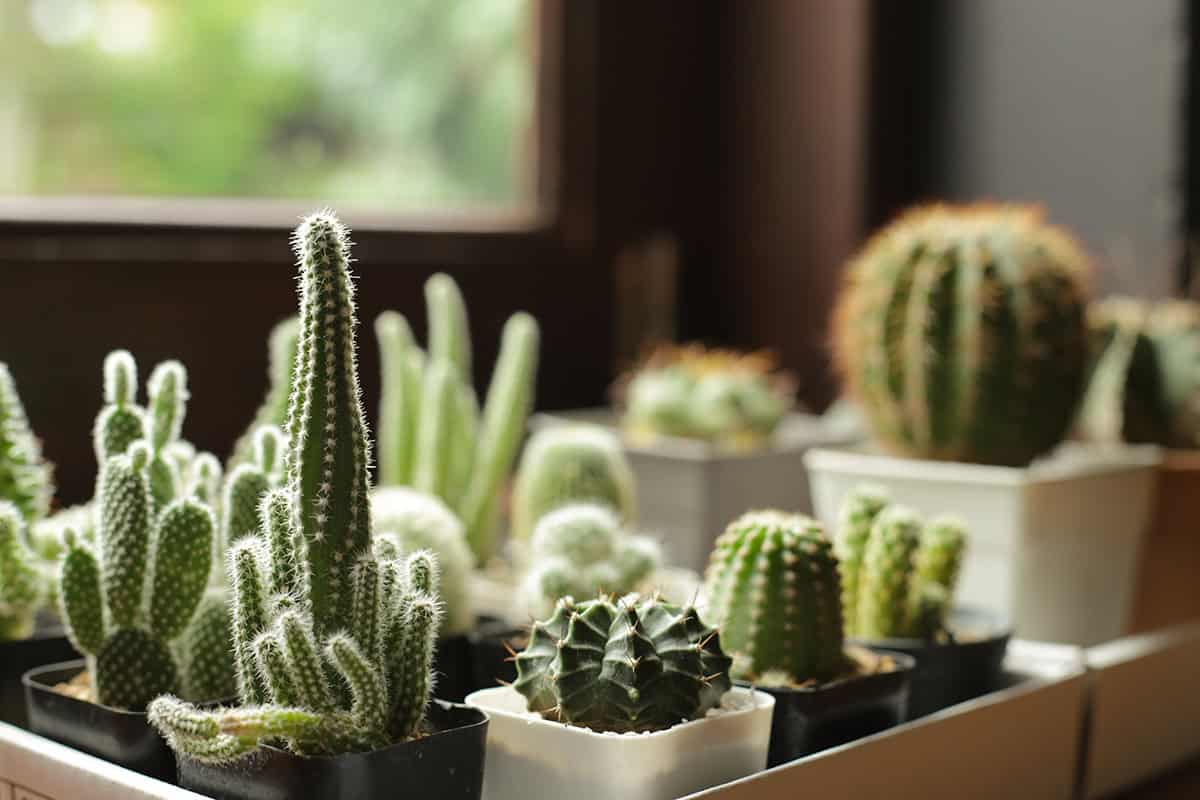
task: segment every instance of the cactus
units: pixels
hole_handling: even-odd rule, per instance
[[[383,373],[380,406],[380,483],[385,486],[409,486],[441,498],[462,519],[469,544],[478,563],[484,563],[495,553],[495,533],[499,491],[513,464],[533,402],[539,333],[535,319],[520,311],[505,323],[499,353],[481,414],[472,384],[470,341],[465,304],[457,286],[448,275],[432,275],[425,287],[429,321],[429,356],[417,347],[407,322],[397,312],[386,312],[375,320]]]
[[[558,507],[575,502],[589,502],[609,506],[615,510],[624,523],[634,519],[636,505],[634,477],[619,438],[609,430],[596,425],[565,425],[538,430],[531,438],[522,456],[513,488],[512,511],[512,533],[517,539],[527,539],[542,516]]]
[[[21,508],[9,501],[0,499],[0,641],[25,638],[33,634],[36,611],[43,605],[46,594],[46,581],[35,554],[27,546],[23,533],[26,524]]]
[[[660,346],[619,382],[617,394],[623,397],[623,428],[632,440],[651,442],[662,436],[686,437],[708,441],[730,450],[747,450],[760,446],[768,440],[793,404],[795,381],[789,374],[777,370],[772,355],[766,352],[744,354],[729,350],[707,350],[701,345]]]
[[[718,626],[733,658],[733,676],[767,685],[783,686],[828,681],[848,671],[850,665],[845,654],[838,562],[820,524],[802,515],[768,510],[748,512],[731,523],[716,541],[704,579],[709,598],[705,617]]]
[[[93,438],[98,467],[103,471],[104,464],[110,456],[123,454],[131,443],[142,438],[145,410],[136,404],[137,382],[137,367],[132,355],[128,351],[119,350],[109,353],[104,362],[104,405],[95,422]]]
[[[841,603],[845,620],[857,620],[860,581],[866,544],[876,517],[888,503],[887,491],[880,487],[860,486],[848,496],[840,510],[836,537],[834,541],[834,552],[839,561],[841,585]]]
[[[222,491],[220,537],[218,552],[223,555],[230,546],[244,537],[257,534],[260,529],[260,506],[263,496],[272,488],[278,485],[282,478],[281,462],[285,438],[283,432],[276,426],[268,424],[262,426],[254,432],[252,458],[236,466],[228,475]]]
[[[300,336],[299,317],[292,316],[277,323],[270,332],[268,342],[268,387],[267,392],[252,421],[243,434],[237,439],[226,466],[228,471],[253,458],[255,432],[264,425],[273,425],[282,429],[286,424],[289,400]]]
[[[240,706],[213,710],[199,709],[172,696],[159,697],[149,706],[150,718],[177,752],[200,761],[226,762],[253,752],[263,741],[282,742],[299,755],[313,755],[372,750],[418,734],[433,685],[431,662],[442,610],[431,593],[437,581],[436,558],[422,550],[401,559],[382,558],[372,553],[369,470],[370,446],[362,416],[355,348],[354,288],[349,271],[348,232],[330,212],[320,212],[305,219],[296,234],[301,302],[301,338],[288,411],[285,485],[266,494],[261,502],[261,533],[244,537],[231,546],[228,558],[233,587],[232,627]]]
[[[570,599],[560,599],[550,619],[533,624],[527,648],[516,655],[517,679],[512,686],[526,698],[528,709],[549,719],[596,730],[622,733],[664,730],[680,722],[700,718],[717,705],[731,686],[729,675],[730,660],[722,650],[718,631],[703,624],[694,607],[682,607],[654,598],[628,597],[618,601],[602,598],[576,603]]]
[[[150,458],[147,468],[154,508],[161,508],[181,493],[183,478],[171,453],[171,447],[178,442],[185,412],[187,399],[186,372],[178,361],[167,361],[156,366],[147,383],[149,401],[143,421],[144,439],[150,446]]]
[[[860,404],[878,441],[889,449],[913,457],[1022,466],[1060,443],[1071,426],[1084,388],[1087,354],[1084,302],[1085,256],[1066,233],[1043,223],[1037,210],[1027,207],[978,205],[964,207],[932,206],[909,212],[877,234],[850,263],[834,319],[833,332],[836,365],[854,400]]]
[[[520,591],[522,611],[535,618],[550,615],[559,599],[565,597],[588,598],[604,593],[619,596],[635,591],[651,577],[662,561],[658,544],[646,537],[631,535],[622,528],[620,520],[610,507],[582,503],[564,506],[544,515],[537,524],[531,538],[531,569],[525,577]]]
[[[52,467],[42,458],[41,445],[31,430],[14,382],[6,364],[0,362],[0,500],[14,504],[26,522],[38,520],[47,514],[54,489],[52,483]]]

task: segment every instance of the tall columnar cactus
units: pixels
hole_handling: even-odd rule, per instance
[[[237,441],[227,463],[228,470],[232,471],[237,465],[253,458],[255,432],[264,425],[273,425],[282,429],[286,425],[289,399],[299,343],[300,329],[298,317],[292,316],[277,323],[268,336],[268,390],[251,423]]]
[[[522,456],[513,488],[512,511],[512,534],[519,539],[527,539],[542,515],[569,503],[588,502],[612,507],[624,522],[635,518],[636,498],[633,474],[618,436],[603,427],[592,425],[564,425],[539,430],[531,437]]]
[[[848,389],[861,406],[877,439],[889,449],[914,457],[1022,466],[1061,442],[1072,423],[1085,385],[1087,342],[1084,314],[1086,258],[1066,233],[1044,224],[1035,208],[981,205],[964,207],[932,206],[911,211],[878,233],[849,265],[834,321],[835,360]]]
[[[793,685],[812,681],[825,682],[847,671],[848,661],[845,654],[838,564],[831,545],[819,523],[803,515],[768,510],[748,512],[730,524],[715,544],[704,579],[709,598],[705,617],[717,625],[734,660],[733,676],[767,685]]]
[[[537,618],[549,615],[562,597],[589,598],[601,593],[621,596],[638,590],[653,574],[661,562],[661,553],[657,543],[647,537],[632,535],[624,530],[615,512],[609,507],[587,503],[564,506],[544,515],[535,527],[530,544],[530,569],[523,581],[520,593],[521,613]]]
[[[168,696],[159,698],[150,706],[150,718],[177,751],[197,760],[225,762],[252,751],[263,741],[282,741],[299,754],[333,754],[374,749],[417,735],[432,688],[431,662],[442,610],[432,594],[437,581],[436,558],[422,550],[400,559],[373,554],[368,470],[371,451],[361,410],[354,340],[356,325],[346,229],[327,211],[308,217],[297,231],[295,242],[300,262],[301,338],[288,414],[285,486],[268,492],[261,501],[261,533],[243,537],[230,548],[229,569],[233,584],[233,648],[239,674],[239,707],[205,711]]]
[[[48,512],[53,490],[50,465],[43,459],[40,443],[31,430],[14,382],[6,364],[0,362],[0,501],[8,501],[16,507],[27,522],[32,522],[45,516]]]
[[[722,650],[717,629],[704,625],[694,607],[682,607],[654,598],[629,597],[616,601],[603,598],[576,603],[569,599],[560,600],[551,618],[533,625],[527,647],[516,656],[517,679],[512,686],[526,698],[528,709],[550,719],[599,731],[644,732],[663,730],[683,721],[699,718],[718,704],[731,685],[729,674],[730,660]]]
[[[152,453],[146,444],[138,441],[124,454],[107,458],[101,480],[100,517],[96,549],[68,534],[67,552],[61,564],[59,593],[62,615],[72,642],[79,651],[87,655],[93,690],[100,704],[139,711],[157,694],[179,691],[181,667],[171,647],[191,621],[209,578],[214,520],[210,508],[190,497],[178,498],[155,513],[147,469]]]
[[[0,641],[27,637],[33,633],[35,614],[45,601],[46,593],[45,576],[40,567],[36,556],[26,544],[23,529],[26,524],[20,508],[8,500],[0,500]]]
[[[503,328],[500,350],[481,414],[472,382],[471,343],[465,304],[456,284],[448,275],[432,275],[425,288],[429,322],[429,351],[427,355],[416,345],[407,322],[397,312],[385,312],[375,322],[383,369],[379,424],[381,485],[408,486],[439,497],[462,518],[469,545],[480,563],[494,555],[498,494],[513,464],[533,402],[539,333],[535,319],[521,311],[511,316]]]

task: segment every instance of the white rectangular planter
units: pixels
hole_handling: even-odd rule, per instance
[[[140,800],[152,798],[167,800],[203,800],[202,796],[150,778],[12,726],[0,723],[0,800]]]
[[[733,519],[749,509],[773,507],[809,513],[811,506],[803,459],[810,447],[846,445],[853,441],[845,432],[832,429],[818,416],[794,412],[782,422],[769,447],[746,453],[724,452],[705,442],[669,437],[649,446],[626,443],[625,450],[636,476],[639,528],[662,539],[668,563],[703,571],[714,540]],[[619,422],[611,409],[588,410],[534,415],[534,428],[568,421],[597,423],[616,430]]]
[[[688,796],[697,800],[793,800],[797,798],[897,798],[997,800],[1069,800],[1074,797],[1086,688],[1082,654],[1077,647],[1013,641],[1005,667],[1021,683],[866,738],[809,756],[737,782]]]
[[[1200,623],[1193,623],[1123,639],[1089,649],[1086,654],[1091,680],[1091,709],[1088,756],[1085,769],[1085,797],[1103,797],[1136,785],[1200,754],[1200,692],[1195,688],[1200,671]]]
[[[667,800],[761,771],[766,763],[774,699],[765,693],[736,688],[732,691],[747,707],[674,726],[664,731],[644,734],[599,733],[543,719],[526,713],[526,699],[508,686],[474,692],[465,701],[487,712],[490,718],[482,800],[527,800],[531,797],[560,798],[567,800]]]
[[[859,483],[886,485],[894,500],[928,514],[954,512],[968,520],[971,536],[957,597],[962,604],[990,608],[1010,618],[1019,637],[1087,646],[1115,639],[1126,632],[1134,602],[1140,550],[1150,518],[1160,452],[1154,447],[1083,448],[1073,447],[1023,469],[899,458],[858,451],[817,449],[805,456],[817,515],[828,527],[834,524],[843,497]]]

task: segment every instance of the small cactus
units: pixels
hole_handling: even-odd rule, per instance
[[[133,357],[128,351],[118,350],[108,354],[103,364],[104,386],[104,406],[95,421],[93,440],[97,463],[101,472],[109,456],[124,454],[129,445],[143,437],[145,410],[136,404],[137,382],[137,367]]]
[[[19,507],[7,500],[0,500],[0,641],[25,638],[33,633],[35,615],[46,599],[46,581],[36,556],[26,544],[23,532],[26,522]]]
[[[0,361],[0,501],[12,502],[26,522],[33,522],[47,515],[54,490],[51,466],[42,458],[41,445],[31,430],[14,382],[7,366]]]
[[[298,317],[292,316],[277,323],[271,330],[268,341],[268,387],[267,392],[251,423],[237,441],[227,463],[227,468],[230,472],[238,465],[253,458],[255,432],[264,425],[272,425],[282,429],[286,424],[288,405],[300,334]]]
[[[614,433],[600,426],[571,424],[539,430],[532,436],[523,453],[513,488],[512,511],[513,537],[526,541],[543,515],[568,503],[587,502],[612,507],[623,522],[630,522],[635,515],[635,484],[632,471],[619,439]]]
[[[528,709],[549,719],[594,730],[622,733],[664,730],[680,722],[699,718],[718,705],[731,685],[729,674],[730,660],[723,652],[717,630],[703,624],[694,607],[682,607],[654,598],[630,596],[617,601],[601,598],[577,603],[568,598],[559,601],[550,619],[533,624],[527,647],[516,655],[517,680],[512,686],[526,698]]]

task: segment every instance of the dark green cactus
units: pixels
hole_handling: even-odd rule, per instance
[[[529,710],[566,724],[619,733],[663,730],[680,722],[703,717],[708,710],[717,706],[731,684],[729,676],[730,659],[723,652],[717,630],[702,623],[694,607],[682,607],[654,598],[628,597],[618,601],[603,598],[576,603],[569,599],[560,600],[551,618],[533,625],[527,647],[516,656],[517,680],[512,686],[526,698]]]
[[[0,499],[0,641],[27,637],[33,633],[35,614],[45,601],[47,590],[45,577],[36,555],[26,544],[23,530],[26,524],[20,508],[11,502]]]
[[[25,520],[30,523],[47,515],[54,490],[50,465],[43,459],[39,440],[33,434],[7,365],[0,361],[0,501],[8,501],[15,505]]]
[[[227,470],[231,471],[238,465],[253,458],[255,432],[264,425],[272,425],[282,429],[286,426],[288,406],[300,336],[299,317],[293,316],[278,322],[271,331],[268,340],[268,387],[267,392],[251,423],[237,441],[227,463]]]
[[[879,232],[849,265],[834,321],[835,362],[850,392],[861,407],[878,442],[897,453],[922,458],[1022,466],[1060,444],[1073,422],[1085,384],[1087,339],[1084,315],[1086,258],[1063,231],[1044,224],[1035,208],[979,205],[965,207],[933,206],[912,211]]]
[[[848,661],[845,655],[838,562],[820,523],[801,515],[768,510],[749,512],[731,523],[716,541],[704,579],[709,598],[705,617],[716,624],[734,661],[733,676],[767,685],[793,685],[813,681],[824,682],[848,671]]]

